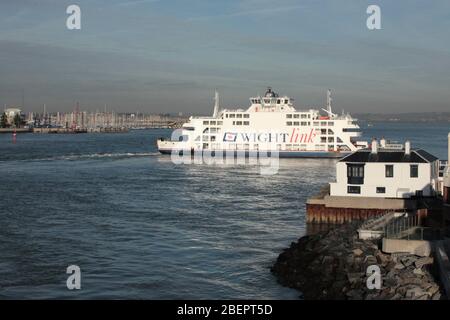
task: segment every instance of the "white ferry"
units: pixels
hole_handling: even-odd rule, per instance
[[[348,114],[337,115],[332,112],[331,103],[331,93],[328,89],[327,104],[322,115],[318,109],[298,110],[294,107],[293,100],[287,96],[280,96],[269,87],[264,96],[250,98],[251,105],[246,109],[219,109],[219,97],[216,90],[214,112],[212,117],[191,117],[171,139],[158,139],[157,144],[158,150],[162,153],[170,153],[174,152],[183,153],[190,152],[191,154],[208,151],[213,153],[243,152],[248,155],[260,152],[278,152],[279,157],[339,158],[359,149],[368,147],[368,142],[355,140],[362,134],[356,120]]]

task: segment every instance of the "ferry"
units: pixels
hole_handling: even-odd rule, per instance
[[[157,148],[162,154],[207,152],[218,153],[240,152],[248,155],[263,152],[277,152],[279,157],[305,158],[340,158],[359,149],[368,147],[368,142],[356,140],[361,136],[361,130],[356,120],[348,114],[339,115],[332,112],[331,90],[328,90],[326,108],[319,109],[297,110],[294,105],[294,100],[287,96],[281,96],[268,87],[264,95],[250,98],[250,106],[246,109],[220,109],[219,104],[219,95],[216,90],[213,115],[208,117],[191,117],[178,131],[173,133],[171,139],[161,138],[157,140]]]

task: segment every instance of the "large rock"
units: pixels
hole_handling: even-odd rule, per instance
[[[433,262],[433,258],[431,257],[425,257],[418,259],[415,263],[416,268],[421,268],[425,265],[432,264]]]

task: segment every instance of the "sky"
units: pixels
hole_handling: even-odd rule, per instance
[[[78,101],[82,110],[113,110],[118,112],[206,114],[212,114],[214,90],[219,90],[222,108],[248,107],[248,98],[264,92],[268,85],[279,93],[293,97],[298,109],[324,106],[328,87],[333,90],[334,110],[356,113],[393,113],[435,111],[450,111],[450,0],[371,1],[353,0],[131,0],[1,0],[0,5],[0,106],[21,106],[24,97],[23,111],[41,111],[45,102],[48,112],[71,111]],[[73,3],[81,7],[81,30],[68,30],[66,26],[66,8]],[[366,8],[373,3],[381,8],[381,30],[368,30]]]

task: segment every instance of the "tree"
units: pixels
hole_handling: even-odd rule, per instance
[[[17,113],[14,117],[13,122],[16,128],[22,127],[21,126],[23,122],[22,121],[21,115]]]
[[[5,128],[8,127],[8,122],[6,113],[4,113],[1,115],[0,122],[0,126],[1,128]]]

